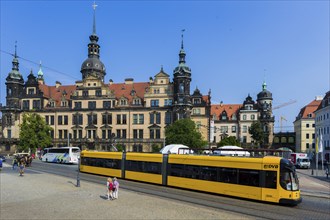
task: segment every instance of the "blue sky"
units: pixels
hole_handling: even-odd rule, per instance
[[[301,108],[310,102],[318,95],[323,95],[330,89],[329,58],[329,1],[96,1],[96,31],[99,38],[101,59],[107,69],[106,81],[123,82],[125,78],[134,78],[134,82],[145,82],[158,73],[163,64],[164,69],[172,78],[174,69],[178,63],[178,57],[181,41],[181,30],[185,28],[184,37],[187,64],[192,70],[191,91],[198,87],[204,95],[211,89],[213,103],[241,104],[249,93],[255,101],[264,79],[267,84],[267,89],[273,93],[273,107],[294,100],[298,101],[274,111],[276,125],[275,130],[279,130],[279,120],[282,115],[288,122],[283,121],[283,131],[293,130],[293,123]],[[5,80],[12,67],[12,57],[6,53],[14,53],[14,45],[17,40],[17,55],[25,59],[20,59],[20,71],[25,80],[31,69],[37,74],[39,67],[36,63],[42,61],[45,80],[48,85],[55,85],[55,81],[59,81],[65,86],[81,79],[80,67],[87,56],[87,46],[92,29],[93,17],[92,1],[1,1],[0,41],[1,79],[1,102],[5,105]]]

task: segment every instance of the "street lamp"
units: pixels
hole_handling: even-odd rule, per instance
[[[78,163],[77,178],[77,182],[76,187],[80,187],[80,154],[78,157]]]

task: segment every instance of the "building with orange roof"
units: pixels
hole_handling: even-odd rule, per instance
[[[19,140],[19,129],[23,113],[36,112],[44,118],[47,124],[52,127],[51,136],[53,140],[52,147],[59,147],[68,145],[77,146],[83,149],[113,151],[113,144],[122,146],[126,151],[149,152],[164,145],[165,141],[165,128],[177,120],[184,118],[190,118],[198,125],[205,140],[209,140],[209,129],[211,104],[210,92],[205,96],[196,88],[193,93],[190,92],[191,70],[185,60],[186,55],[183,42],[183,35],[179,55],[179,65],[173,69],[173,79],[162,69],[146,82],[134,82],[134,78],[127,78],[123,83],[105,82],[106,68],[100,58],[100,46],[98,42],[99,38],[96,32],[95,17],[94,15],[93,32],[89,37],[90,41],[88,45],[88,57],[82,62],[81,69],[82,78],[71,85],[63,85],[58,81],[53,85],[48,85],[45,81],[41,63],[37,75],[33,74],[32,69],[25,82],[19,70],[19,60],[15,50],[12,69],[6,79],[7,94],[6,99],[6,106],[1,106],[3,137],[0,144],[4,151],[9,153],[15,151]]]
[[[322,97],[318,95],[315,99],[301,109],[294,122],[294,128],[296,135],[296,152],[305,152],[311,154],[315,153],[316,142],[315,141],[315,112],[319,107],[322,101]]]
[[[261,124],[266,137],[263,141],[262,147],[271,147],[273,140],[274,117],[272,113],[272,95],[266,88],[266,83],[264,82],[262,86],[262,91],[257,95],[257,99],[255,102],[249,94],[242,104],[227,104],[211,105],[211,129],[210,133],[211,137],[211,141],[214,145],[226,137],[231,136],[235,137],[240,142],[243,147],[248,147],[252,146],[258,147],[252,138],[249,132],[249,129],[254,122],[259,121]]]

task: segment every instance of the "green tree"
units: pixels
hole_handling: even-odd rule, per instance
[[[39,114],[35,113],[24,113],[23,116],[22,124],[20,126],[20,138],[19,145],[18,147],[19,151],[26,151],[30,148],[33,152],[34,151],[38,148],[43,148],[47,147],[52,143],[52,139],[50,135],[50,132],[52,129]]]
[[[253,140],[254,140],[257,145],[262,145],[264,143],[265,135],[265,134],[262,127],[261,123],[258,121],[255,122],[254,121],[249,129],[249,135],[250,133]]]
[[[233,136],[228,136],[230,137],[226,137],[221,140],[217,145],[217,147],[228,146],[240,146],[240,144],[239,140],[235,139],[237,138]]]
[[[155,153],[159,153],[161,148],[158,144],[152,144],[151,148],[152,146],[152,152]]]
[[[202,148],[203,146],[207,145],[207,141],[203,140],[201,133],[197,130],[195,123],[190,119],[183,119],[175,121],[172,125],[171,125],[167,127],[165,131],[166,139],[166,145],[173,144],[182,144],[194,149]]]

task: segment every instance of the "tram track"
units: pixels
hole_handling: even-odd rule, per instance
[[[242,217],[257,219],[313,219],[313,216],[325,216],[329,215],[329,212],[315,209],[317,205],[309,203],[307,205],[301,204],[295,207],[288,207],[281,205],[261,202],[213,194],[170,187],[165,187],[157,185],[121,179],[121,188],[127,190],[159,197],[166,199],[178,201],[198,206],[201,206],[242,215]],[[48,164],[48,163],[37,162],[33,164],[33,166],[28,168],[28,170],[52,174],[62,176],[76,180],[78,169],[77,171],[77,166],[73,165]],[[92,174],[80,173],[80,180],[103,185],[105,184],[105,177]]]

